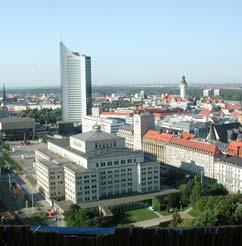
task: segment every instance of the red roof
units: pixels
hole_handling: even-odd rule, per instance
[[[206,109],[202,109],[199,113],[199,115],[204,117],[208,117],[210,113],[210,110],[205,108]]]
[[[181,136],[181,138],[189,140],[190,139],[194,139],[195,138],[195,134],[187,133],[188,132],[183,132]]]
[[[160,133],[154,130],[148,130],[146,134],[145,133],[144,138],[148,139],[152,139],[158,141],[166,142],[170,142],[170,141],[173,137],[173,135],[166,133]]]
[[[171,144],[178,145],[192,149],[196,151],[201,151],[209,153],[209,154],[214,155],[218,154],[218,150],[219,151],[216,145],[203,142],[196,141],[184,139],[182,138],[173,137],[170,142]]]
[[[237,147],[242,148],[242,142],[240,141],[231,141],[229,145],[229,149],[231,147]]]
[[[104,115],[126,115],[131,116],[134,114],[130,112],[102,112],[99,114]]]

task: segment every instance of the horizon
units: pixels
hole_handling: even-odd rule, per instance
[[[241,49],[242,35],[239,31],[242,23],[240,12],[242,4],[239,0],[232,3],[216,0],[212,2],[207,0],[197,3],[190,0],[181,1],[162,1],[154,0],[150,2],[142,1],[123,1],[115,4],[111,1],[93,2],[71,0],[67,2],[48,1],[34,2],[27,0],[23,2],[14,1],[2,3],[0,14],[0,25],[2,32],[1,56],[0,63],[2,70],[0,77],[0,83],[5,83],[8,88],[23,87],[52,86],[60,86],[59,57],[59,43],[62,39],[68,49],[91,56],[92,60],[92,80],[94,86],[141,84],[179,83],[182,75],[186,76],[188,85],[199,83],[207,84],[222,83],[242,83],[242,75],[240,71],[242,66]]]

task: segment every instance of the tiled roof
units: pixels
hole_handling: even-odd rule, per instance
[[[216,145],[203,142],[195,141],[191,140],[187,140],[182,138],[173,137],[170,142],[172,144],[177,145],[188,148],[193,149],[195,151],[202,151],[207,153],[211,155],[215,155],[218,154],[219,151]]]
[[[242,148],[242,142],[240,141],[231,141],[229,145],[229,149],[231,147],[237,147]]]
[[[171,138],[172,140],[173,135],[166,133],[160,133],[154,130],[148,130],[146,134],[144,136],[145,139],[152,139],[158,141],[166,142],[170,142]]]
[[[181,136],[181,138],[189,140],[190,139],[194,139],[195,138],[195,134],[187,133],[188,132],[183,132]]]
[[[124,115],[125,116],[126,115],[131,116],[134,114],[131,112],[101,112],[100,115]]]
[[[202,109],[199,113],[200,116],[208,117],[210,113],[210,110],[205,108],[206,109]]]

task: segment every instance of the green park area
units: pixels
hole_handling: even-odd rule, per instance
[[[94,226],[117,226],[130,225],[136,222],[152,219],[158,217],[154,212],[149,210],[148,208],[144,208],[127,211],[117,212],[118,211],[113,211],[113,216],[111,220],[105,222],[100,219],[97,209],[85,209],[81,208],[76,205],[74,205],[69,211],[65,213],[65,219],[68,227],[69,226],[89,226],[87,227]]]

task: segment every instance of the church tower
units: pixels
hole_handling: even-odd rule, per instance
[[[185,77],[186,76],[183,76],[181,81],[180,84],[180,96],[182,99],[186,98],[187,94],[187,83]]]
[[[7,99],[5,87],[5,84],[3,84],[3,93],[2,91],[3,95],[3,104],[6,103]]]

